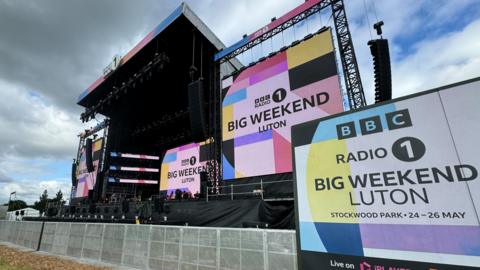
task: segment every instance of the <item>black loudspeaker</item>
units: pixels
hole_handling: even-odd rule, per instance
[[[74,162],[72,163],[71,176],[72,186],[76,186],[77,183],[76,174],[77,165],[76,162]]]
[[[88,138],[86,141],[85,148],[86,160],[86,164],[88,172],[93,172],[94,170],[92,152],[92,139]]]
[[[95,204],[91,203],[90,205],[89,203],[88,213],[93,214],[94,214],[96,209]]]
[[[125,200],[123,201],[122,202],[122,211],[124,214],[128,213],[130,209],[129,210],[130,206],[129,208],[129,202]]]
[[[154,201],[154,206],[155,212],[160,213],[164,212],[164,205],[165,203],[163,199],[157,198]]]
[[[208,178],[207,176],[207,172],[203,171],[202,171],[198,174],[200,174],[200,180],[201,184],[203,182],[207,182]]]
[[[392,96],[391,67],[390,62],[388,39],[377,39],[375,40],[371,40],[367,43],[370,47],[370,50],[373,57],[374,66],[375,88],[375,103],[391,100]]]
[[[89,201],[93,200],[93,190],[89,190],[88,193],[88,199]]]
[[[203,172],[200,172],[200,198],[204,198],[207,191],[207,184],[208,180],[207,173],[205,171],[201,171]]]
[[[190,122],[193,142],[197,142],[204,141],[206,137],[205,104],[203,84],[203,79],[199,79],[193,82],[188,85],[188,96],[190,115]]]

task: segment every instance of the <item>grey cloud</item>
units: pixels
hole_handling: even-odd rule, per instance
[[[77,140],[76,135],[83,127],[78,118],[81,108],[75,104],[78,95],[100,76],[103,68],[110,60],[112,56],[133,47],[135,39],[139,40],[178,5],[172,1],[157,2],[153,0],[133,2],[125,0],[119,1],[108,0],[104,1],[58,1],[54,0],[38,1],[20,1],[0,0],[0,127],[2,131],[0,135],[0,161],[15,156],[35,158],[40,157],[51,157],[62,159],[73,157]]]
[[[102,68],[106,65],[114,54],[119,53],[120,47],[131,43],[132,38],[145,33],[174,8],[174,4],[169,1],[163,1],[168,4],[157,5],[154,0],[137,2],[127,1],[62,1],[49,0],[45,1],[0,1],[0,32],[2,37],[0,41],[0,78],[11,83],[21,85],[25,88],[37,91],[48,97],[50,101],[62,108],[71,112],[78,112],[80,108],[74,105],[79,93],[100,76]]]
[[[0,171],[0,183],[8,183],[13,182],[13,179],[4,173]]]

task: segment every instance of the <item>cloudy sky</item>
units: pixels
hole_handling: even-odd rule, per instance
[[[17,191],[17,198],[33,203],[45,188],[51,196],[60,189],[68,194],[70,190],[70,165],[78,143],[76,135],[84,128],[79,119],[81,108],[75,104],[77,96],[101,75],[103,69],[115,54],[124,54],[179,5],[181,1],[167,0],[146,0],[142,1],[114,0],[21,0],[0,0],[0,203],[6,202],[11,191]],[[373,100],[372,65],[367,42],[371,38],[368,23],[372,24],[378,19],[385,21],[384,36],[390,40],[394,96],[396,97],[471,78],[480,76],[480,2],[476,0],[377,0],[346,0],[348,17],[368,102]],[[267,23],[274,16],[278,17],[304,1],[254,0],[233,1],[217,0],[186,1],[196,13],[227,46],[235,42],[245,33],[251,33]],[[331,23],[331,18],[323,17],[323,23]]]

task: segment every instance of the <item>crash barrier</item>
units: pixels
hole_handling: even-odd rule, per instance
[[[37,249],[40,242],[41,232],[43,224],[42,222],[18,221],[0,221],[0,241],[8,242],[24,247],[32,249]]]
[[[28,248],[35,249],[39,246],[39,250],[44,252],[77,258],[143,269],[265,269],[286,270],[297,269],[295,231],[285,230],[198,227],[120,224],[78,223],[50,222],[23,222],[0,221],[0,240],[16,244]]]

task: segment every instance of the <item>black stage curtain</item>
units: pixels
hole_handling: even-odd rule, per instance
[[[289,229],[294,229],[294,206],[293,201],[282,201],[268,202],[258,199],[250,199],[246,200],[235,200],[209,201],[211,202],[200,201],[166,202],[166,213],[154,213],[153,218],[154,222],[163,220],[163,216],[167,216],[168,220],[177,222],[186,223],[191,226],[224,227],[243,227],[247,224],[264,223],[268,224],[268,228]]]
[[[167,201],[161,202],[162,207],[155,208],[153,202],[131,203],[130,201],[127,213],[123,213],[121,204],[98,204],[94,206],[94,213],[88,213],[89,205],[77,206],[74,213],[66,210],[71,206],[65,206],[62,210],[63,217],[37,218],[39,220],[50,221],[83,222],[134,223],[136,216],[140,217],[143,222],[156,224],[173,225],[182,225],[212,227],[265,227],[277,229],[295,229],[294,216],[294,200],[288,200],[266,201],[256,198],[248,199],[206,201],[202,200]]]

